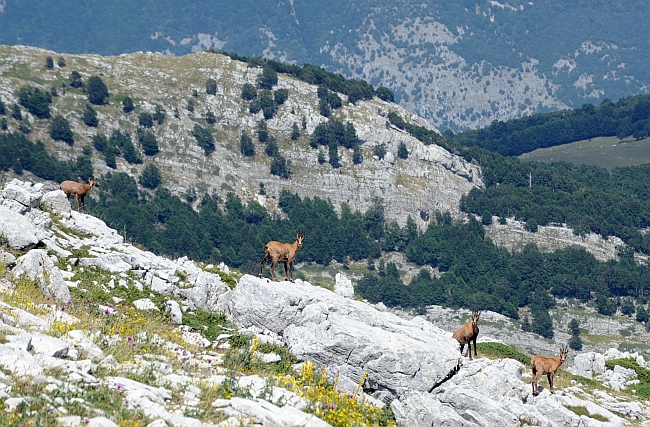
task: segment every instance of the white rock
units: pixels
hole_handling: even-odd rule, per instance
[[[41,200],[42,206],[49,211],[57,215],[66,219],[69,219],[71,215],[71,206],[69,201],[65,194],[62,190],[55,190],[44,194]]]
[[[325,289],[301,281],[295,284],[288,282],[272,282],[245,274],[236,288],[222,296],[214,309],[224,311],[236,325],[242,328],[257,328],[282,337],[283,341],[300,360],[308,358],[330,367],[355,380],[359,379],[365,370],[368,374],[369,387],[385,389],[398,396],[407,390],[428,391],[440,383],[457,367],[460,356],[457,342],[450,337],[442,334],[430,334],[418,325],[389,313],[382,313],[364,303],[344,298]]]
[[[173,319],[176,324],[182,324],[183,318],[183,313],[180,306],[177,301],[171,300],[167,300],[165,304],[165,310],[170,313]]]
[[[337,294],[342,296],[346,298],[354,298],[354,288],[350,279],[343,273],[340,272],[335,275],[335,285],[334,292]]]
[[[573,361],[573,366],[569,367],[567,370],[573,374],[588,378],[592,378],[593,375],[600,375],[605,372],[605,357],[601,354],[593,352],[585,352],[577,355],[576,356]]]
[[[6,237],[8,245],[14,249],[22,250],[36,246],[39,242],[35,226],[27,219],[22,215],[9,209],[4,206],[0,206],[0,233]]]
[[[134,303],[132,304],[138,309],[142,311],[149,310],[159,310],[155,303],[148,298],[143,298],[132,302]]]
[[[14,277],[18,277],[24,274],[30,279],[37,281],[42,292],[48,294],[52,294],[58,299],[67,302],[70,300],[70,293],[63,277],[59,269],[53,265],[55,264],[44,249],[34,249],[17,259],[16,266],[12,272]]]

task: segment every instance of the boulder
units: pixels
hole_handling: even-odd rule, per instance
[[[334,292],[337,294],[342,296],[346,298],[354,298],[354,288],[351,280],[343,273],[336,273]]]
[[[588,378],[592,378],[593,375],[602,375],[605,371],[605,358],[602,354],[593,352],[587,352],[576,355],[573,361],[573,365],[567,369],[570,373]]]
[[[39,243],[39,240],[35,226],[29,220],[19,213],[9,209],[5,206],[0,206],[0,235],[4,235],[7,240],[7,244],[13,249],[22,250],[34,247]]]
[[[52,294],[58,299],[65,302],[70,301],[70,294],[61,271],[55,266],[53,261],[44,249],[32,249],[26,254],[18,258],[16,265],[12,272],[15,278],[25,274],[29,279],[37,282],[41,291],[46,294]]]
[[[457,342],[447,335],[426,330],[419,325],[386,312],[380,312],[366,304],[339,296],[330,291],[299,280],[295,282],[272,282],[245,274],[234,289],[223,295],[213,309],[225,312],[236,325],[251,331],[275,335],[301,360],[311,359],[358,382],[364,372],[368,373],[366,386],[378,390],[387,390],[397,397],[409,390],[430,391],[442,383],[457,367],[461,357]]]
[[[41,206],[46,210],[65,219],[69,219],[71,215],[71,208],[70,203],[64,192],[61,190],[56,190],[44,194],[41,200]]]
[[[288,405],[280,407],[264,400],[252,400],[235,397],[231,399],[218,399],[213,402],[212,406],[216,409],[223,412],[227,416],[250,419],[255,425],[268,426],[288,427],[293,426],[316,427],[326,427],[331,425],[313,415],[306,414],[298,409]]]

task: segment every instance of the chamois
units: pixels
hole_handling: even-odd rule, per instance
[[[96,180],[88,178],[88,184],[85,184],[67,180],[60,184],[60,189],[65,193],[68,198],[72,195],[76,196],[78,207],[78,212],[82,212],[85,213],[85,196],[95,184]]]
[[[277,262],[282,261],[284,265],[286,279],[294,283],[292,272],[292,263],[296,253],[302,245],[305,236],[303,232],[299,231],[296,235],[296,241],[293,243],[283,243],[275,241],[271,241],[264,246],[265,257],[260,264],[259,278],[263,278],[263,265],[270,259],[272,259],[270,270],[274,281],[278,281],[274,269]],[[289,279],[289,273],[291,277]]]
[[[561,364],[566,360],[568,352],[568,346],[565,346],[560,348],[560,354],[559,358],[548,358],[540,356],[535,356],[531,359],[532,375],[532,387],[533,395],[537,395],[539,394],[537,382],[542,375],[547,375],[551,394],[554,393],[553,385],[554,375]]]
[[[460,344],[460,350],[462,355],[465,343],[468,345],[468,355],[471,361],[472,359],[472,341],[474,344],[474,356],[477,356],[477,350],[476,341],[479,333],[478,322],[480,316],[480,312],[473,310],[472,313],[472,320],[464,325],[455,332],[452,337],[457,340]]]

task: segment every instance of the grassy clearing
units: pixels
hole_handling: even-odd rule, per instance
[[[558,161],[564,161],[576,164],[586,164],[599,166],[610,170],[616,167],[633,166],[650,162],[650,138],[637,141],[632,138],[627,138],[622,141],[615,137],[601,137],[543,149],[539,149],[519,156],[523,160],[539,161],[548,163]]]

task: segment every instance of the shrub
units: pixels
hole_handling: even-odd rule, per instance
[[[50,135],[52,139],[57,140],[63,141],[70,145],[74,144],[73,134],[70,128],[69,121],[62,116],[57,115],[52,118],[49,129]]]
[[[153,125],[153,117],[150,113],[146,112],[141,112],[138,117],[139,125],[145,128],[151,128]]]
[[[94,110],[90,104],[86,104],[86,107],[84,112],[82,116],[83,121],[86,126],[93,127],[97,127],[98,125],[98,121],[97,112]]]
[[[193,129],[192,134],[195,138],[198,144],[204,151],[207,156],[215,150],[214,141],[213,137],[209,130],[204,128],[197,124],[195,124]]]
[[[89,102],[96,105],[102,105],[107,103],[109,96],[109,92],[107,87],[101,78],[97,76],[91,76],[88,80],[86,89],[88,97]]]
[[[242,99],[246,101],[252,101],[256,99],[257,97],[257,90],[254,85],[253,85],[249,83],[245,83],[243,86],[242,93]]]
[[[206,82],[206,93],[209,95],[216,95],[218,89],[216,80],[209,78]]]
[[[123,111],[126,113],[133,111],[134,107],[134,105],[132,99],[128,95],[123,99],[122,103],[123,107]]]
[[[138,180],[141,185],[146,188],[150,189],[154,189],[158,187],[161,182],[161,174],[159,169],[153,164],[148,164],[145,168],[140,176]]]

